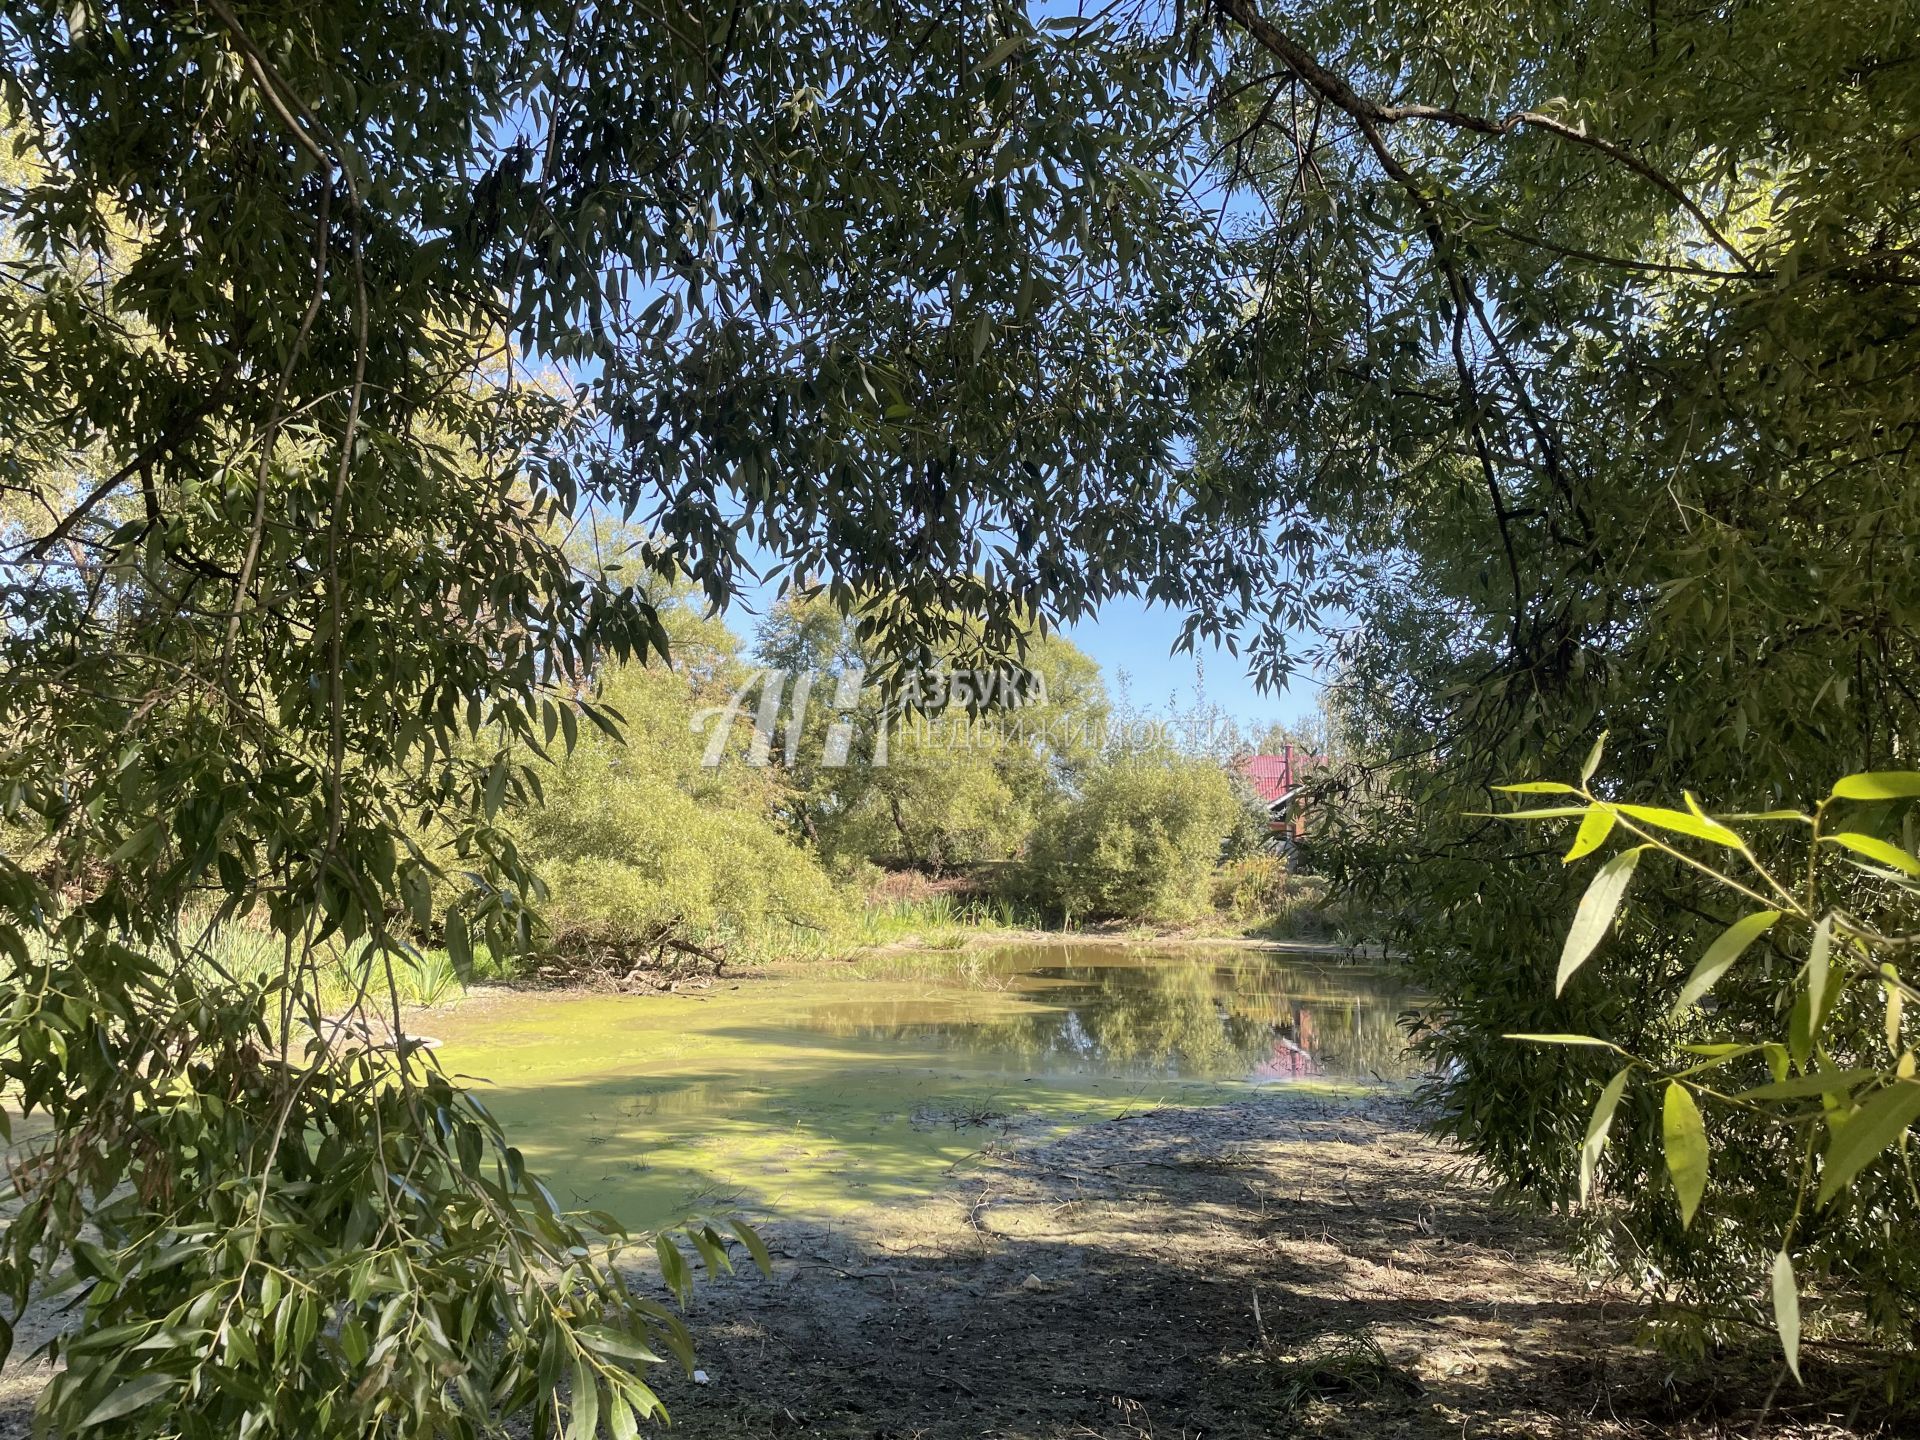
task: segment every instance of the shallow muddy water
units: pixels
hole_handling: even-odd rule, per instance
[[[586,996],[491,992],[421,1022],[441,1041],[441,1062],[470,1079],[565,1205],[604,1209],[637,1226],[732,1210],[831,1215],[873,1200],[928,1193],[1004,1130],[1066,1127],[1166,1103],[1207,1103],[1276,1084],[1336,1089],[1410,1074],[1398,1021],[1413,1001],[1392,970],[1346,963],[1325,953],[1070,943],[953,954],[906,955],[663,996]]]

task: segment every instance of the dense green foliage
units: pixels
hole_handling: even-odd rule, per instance
[[[846,927],[848,903],[816,856],[785,831],[778,814],[785,791],[778,771],[749,765],[750,735],[719,748],[718,764],[708,765],[709,724],[720,724],[730,694],[749,673],[735,658],[736,641],[718,620],[698,618],[682,600],[659,607],[676,657],[674,666],[610,666],[596,681],[593,701],[620,717],[620,737],[587,733],[568,752],[534,763],[541,799],[508,822],[524,857],[546,885],[539,946],[566,955],[602,955],[627,964],[672,957],[676,945],[739,955],[799,929],[832,934]]]
[[[1907,1003],[1920,996],[1908,978],[1920,857],[1883,837],[1890,811],[1920,797],[1920,772],[1872,772],[1843,777],[1810,814],[1787,809],[1711,818],[1687,797],[1686,809],[1611,802],[1590,789],[1602,753],[1597,744],[1578,785],[1536,781],[1504,788],[1561,801],[1509,817],[1532,821],[1580,819],[1565,863],[1581,861],[1620,839],[1634,841],[1601,863],[1581,900],[1561,953],[1554,988],[1561,993],[1606,939],[1643,864],[1684,867],[1714,884],[1744,912],[1713,940],[1671,996],[1658,1050],[1639,1055],[1600,1035],[1518,1036],[1519,1040],[1613,1052],[1610,1064],[1625,1060],[1598,1095],[1580,1152],[1579,1196],[1590,1201],[1616,1124],[1627,1155],[1626,1184],[1638,1184],[1656,1146],[1671,1183],[1681,1232],[1696,1226],[1717,1238],[1699,1251],[1711,1260],[1746,1254],[1767,1297],[1788,1364],[1798,1377],[1804,1276],[1826,1283],[1819,1329],[1902,1342],[1919,1277],[1912,1248],[1897,1242],[1920,1221],[1920,1203],[1905,1156],[1904,1134],[1920,1115],[1920,1080],[1904,1024]],[[1742,1001],[1771,992],[1768,1007]]]
[[[1424,1041],[1447,1077],[1436,1087],[1447,1127],[1504,1185],[1546,1201],[1573,1199],[1588,1118],[1610,1069],[1590,1051],[1530,1050],[1503,1037],[1518,1031],[1599,1034],[1671,1071],[1674,986],[1738,912],[1719,885],[1687,866],[1644,866],[1615,937],[1556,999],[1551,971],[1583,880],[1535,835],[1485,819],[1491,783],[1571,775],[1600,729],[1611,730],[1604,799],[1669,806],[1688,789],[1716,814],[1800,803],[1842,773],[1909,765],[1920,740],[1920,494],[1910,458],[1920,414],[1919,14],[1911,4],[1685,7],[1627,4],[1272,7],[1222,0],[1242,32],[1222,94],[1245,82],[1220,117],[1259,217],[1241,238],[1260,282],[1237,342],[1218,347],[1221,405],[1211,431],[1222,468],[1263,473],[1344,551],[1336,744],[1360,758],[1316,854],[1348,891],[1367,899],[1442,1002]],[[1715,1162],[1750,1177],[1740,1207],[1684,1229],[1644,1109],[1617,1126],[1609,1202],[1583,1211],[1596,1251],[1698,1317],[1764,1314],[1764,1260],[1789,1226],[1798,1156],[1740,1129]],[[1871,1297],[1878,1337],[1911,1347],[1920,1305],[1892,1213],[1871,1199],[1822,1218],[1828,1286]],[[1724,1035],[1771,1035],[1780,972],[1736,969],[1714,990]],[[1870,1048],[1881,1021],[1843,1009],[1830,1023],[1836,1053]],[[1882,1197],[1898,1162],[1883,1161],[1860,1181]]]
[[[41,1409],[56,1433],[111,1423],[124,1435],[474,1434],[503,1412],[530,1411],[540,1432],[631,1434],[658,1315],[624,1295],[588,1221],[562,1220],[483,1113],[397,1038],[361,1040],[388,1007],[375,984],[339,1026],[316,978],[321,953],[372,947],[371,976],[412,963],[412,928],[441,926],[454,961],[531,941],[536,887],[505,813],[532,796],[526,757],[611,718],[590,699],[603,666],[664,648],[651,607],[568,552],[566,530],[595,502],[640,513],[667,559],[721,598],[732,588],[741,529],[850,594],[881,577],[895,601],[871,619],[905,651],[967,609],[1003,635],[1018,603],[1068,611],[1163,572],[1169,518],[1188,506],[1164,445],[1178,393],[1175,328],[1157,318],[1204,255],[1130,154],[1167,110],[1156,54],[1101,26],[1036,31],[1021,8],[765,4],[694,14],[621,4],[211,0],[162,6],[22,1],[0,5],[0,100],[21,161],[0,192],[0,414],[5,415],[0,797],[18,845],[0,863],[7,999],[0,1054],[7,1090],[45,1126],[17,1176],[30,1202],[8,1221],[0,1282],[16,1308],[71,1256],[85,1320]],[[263,986],[219,977],[213,936],[184,915],[268,926],[284,962]],[[521,363],[577,365],[583,392]],[[986,556],[982,526],[1020,544]],[[451,873],[458,905],[430,913]]]
[[[498,1130],[398,1035],[338,1027],[315,958],[348,949],[378,978],[438,929],[457,963],[536,939],[534,851],[606,925],[656,873],[688,876],[690,924],[727,927],[734,862],[711,866],[670,819],[700,811],[716,850],[780,860],[756,907],[804,906],[811,875],[766,816],[829,848],[937,866],[1055,846],[1061,908],[1156,914],[1199,894],[1235,802],[1215,769],[995,748],[943,772],[929,743],[858,778],[688,773],[680,691],[632,665],[668,648],[656,608],[569,545],[569,531],[617,509],[645,527],[638,561],[729,599],[750,541],[854,620],[833,661],[899,680],[909,665],[998,663],[1112,594],[1148,593],[1283,672],[1291,627],[1337,607],[1338,746],[1358,758],[1320,860],[1380,908],[1443,1002],[1430,1034],[1448,1126],[1501,1181],[1546,1199],[1572,1198],[1601,1068],[1586,1051],[1516,1047],[1515,1030],[1598,1034],[1671,1072],[1670,984],[1735,916],[1717,880],[1682,865],[1644,876],[1615,935],[1557,999],[1546,981],[1578,883],[1555,854],[1481,817],[1492,782],[1562,774],[1610,727],[1609,802],[1661,801],[1690,788],[1718,810],[1760,809],[1909,761],[1920,735],[1920,497],[1908,460],[1920,414],[1920,17],[1911,3],[1680,9],[1629,4],[1216,5],[1041,22],[1025,7],[766,2],[696,12],[565,0],[130,4],[3,0],[0,105],[16,147],[0,186],[0,801],[4,1083],[43,1122],[0,1261],[15,1307],[71,1257],[86,1319],[43,1410],[56,1432],[111,1422],[128,1435],[466,1434],[532,1405],[541,1429],[631,1434],[650,1311],[624,1296],[588,1225],[558,1217]],[[1788,1230],[1790,1156],[1736,1136],[1715,1155],[1757,1177],[1722,1224],[1687,1226],[1622,1112],[1609,1206],[1588,1216],[1620,1265],[1715,1315],[1753,1307],[1753,1253]],[[1824,1212],[1825,1283],[1867,1296],[1879,1333],[1910,1345],[1920,1297],[1889,1239],[1885,1159],[1860,1172],[1868,1201]],[[281,939],[282,968],[259,983],[218,975],[214,931],[246,920]],[[1781,988],[1757,965],[1714,987],[1725,1025],[1761,1033]],[[625,700],[656,771],[580,735],[619,728],[604,699]],[[1842,1006],[1825,1027],[1832,1054],[1862,1053],[1883,1019]],[[573,813],[515,819],[547,766]]]
[[[1022,853],[1040,825],[1106,744],[1109,704],[1098,669],[1084,654],[1060,637],[1027,635],[1021,659],[981,671],[958,665],[959,655],[913,677],[911,692],[863,684],[882,662],[823,598],[785,601],[760,629],[757,656],[790,682],[783,713],[787,727],[804,706],[797,735],[783,727],[780,759],[792,788],[788,806],[793,825],[832,860],[858,859],[933,871],[1005,861]],[[828,738],[837,727],[845,739],[835,748]]]
[[[1110,755],[1094,768],[1036,836],[1025,867],[1028,892],[1066,917],[1177,920],[1197,918],[1211,907],[1210,878],[1243,809],[1224,769],[1207,759],[1151,750]]]

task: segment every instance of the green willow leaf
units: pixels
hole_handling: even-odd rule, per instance
[[[1911,876],[1920,876],[1920,860],[1901,848],[1878,838],[1854,832],[1839,832],[1819,837],[1822,842],[1839,846],[1883,865]]]
[[[1880,771],[1851,774],[1836,782],[1830,794],[1835,800],[1874,801],[1920,797],[1920,771]]]
[[[1624,1050],[1612,1042],[1584,1035],[1555,1033],[1510,1033],[1503,1036],[1504,1039],[1533,1043],[1609,1049],[1624,1054]]]
[[[1779,921],[1783,912],[1766,910],[1746,916],[1730,925],[1709,947],[1684,985],[1672,1008],[1677,1016],[1699,1000],[1735,962],[1752,943]]]
[[[1582,1146],[1580,1162],[1579,1191],[1582,1203],[1589,1198],[1598,1163],[1607,1141],[1617,1108],[1625,1092],[1633,1067],[1629,1065],[1618,1071],[1605,1086],[1590,1117]]]
[[[1671,1081],[1666,1090],[1663,1107],[1663,1147],[1669,1175],[1680,1204],[1683,1227],[1689,1227],[1704,1195],[1709,1175],[1709,1153],[1703,1118],[1687,1086]]]
[[[1809,948],[1809,956],[1805,969],[1806,1041],[1809,1048],[1816,1041],[1832,998],[1830,994],[1832,933],[1832,917],[1828,916],[1821,919],[1815,926]]]
[[[1772,1081],[1739,1093],[1735,1098],[1743,1100],[1766,1100],[1804,1098],[1811,1096],[1830,1096],[1843,1104],[1850,1100],[1853,1090],[1881,1079],[1881,1072],[1864,1069],[1842,1069],[1821,1071]]]
[[[1617,807],[1620,813],[1656,827],[1737,850],[1744,848],[1744,843],[1736,832],[1711,818],[1688,811],[1659,807],[1623,804]]]
[[[1824,1158],[1817,1203],[1824,1207],[1865,1169],[1906,1134],[1909,1127],[1920,1117],[1920,1081],[1899,1080],[1872,1094],[1858,1110],[1843,1120],[1829,1121],[1830,1143]]]
[[[1641,855],[1649,847],[1642,845],[1625,851],[1606,862],[1594,876],[1580,902],[1565,942],[1556,977],[1555,995],[1564,991],[1567,982],[1590,957],[1612,925]]]
[[[1601,764],[1609,732],[1603,730],[1592,746],[1581,770],[1580,780],[1583,787],[1589,783]]]
[[[1799,1357],[1801,1326],[1798,1287],[1790,1255],[1784,1249],[1776,1253],[1771,1268],[1771,1291],[1776,1328],[1788,1366],[1796,1381],[1800,1380]]]
[[[163,1374],[147,1374],[123,1383],[97,1405],[80,1423],[80,1428],[85,1429],[124,1417],[153,1403],[177,1386],[174,1377]]]
[[[1590,808],[1578,829],[1573,842],[1563,859],[1563,864],[1570,864],[1596,851],[1610,837],[1618,818],[1610,808],[1597,805]]]

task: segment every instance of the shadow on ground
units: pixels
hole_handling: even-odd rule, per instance
[[[946,1195],[901,1209],[863,1211],[854,1224],[772,1227],[776,1272],[702,1286],[691,1313],[706,1383],[661,1376],[677,1434],[691,1440],[799,1436],[868,1440],[1172,1440],[1333,1437],[1840,1435],[1839,1418],[1812,1401],[1783,1409],[1764,1366],[1677,1385],[1658,1360],[1630,1346],[1637,1315],[1630,1303],[1584,1282],[1556,1256],[1537,1219],[1502,1212],[1457,1174],[1457,1160],[1420,1134],[1405,1102],[1380,1096],[1359,1101],[1298,1097],[1156,1112],[1101,1124],[1048,1143],[992,1148]]]

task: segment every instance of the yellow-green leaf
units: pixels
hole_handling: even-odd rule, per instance
[[[1831,916],[1823,918],[1816,924],[1810,946],[1809,958],[1805,968],[1808,1032],[1809,1045],[1817,1037],[1827,1008],[1831,949]]]
[[[1857,772],[1834,783],[1831,798],[1858,801],[1871,801],[1920,797],[1920,772],[1910,771]]]
[[[1830,1122],[1831,1140],[1824,1160],[1818,1203],[1824,1206],[1870,1164],[1904,1135],[1910,1125],[1920,1118],[1920,1081],[1898,1080],[1873,1094],[1860,1109],[1842,1122]]]
[[[1601,762],[1609,732],[1603,730],[1591,748],[1582,768],[1580,779],[1583,786],[1589,782],[1597,771]]]
[[[1509,1033],[1502,1038],[1532,1043],[1601,1048],[1627,1053],[1614,1043],[1599,1038],[1575,1034],[1555,1033]]]
[[[1680,1204],[1683,1227],[1690,1225],[1704,1194],[1708,1177],[1709,1155],[1703,1120],[1697,1105],[1687,1088],[1676,1082],[1670,1082],[1666,1091],[1663,1108],[1663,1141],[1668,1171]]]
[[[1646,846],[1637,846],[1612,858],[1601,867],[1581,899],[1565,942],[1556,977],[1555,994],[1561,993],[1569,979],[1587,960],[1611,927],[1639,859]]]
[[[1578,829],[1572,845],[1563,859],[1563,863],[1571,863],[1583,858],[1598,849],[1610,835],[1616,824],[1616,817],[1611,809],[1597,805],[1590,808]]]
[[[1776,1326],[1788,1366],[1796,1380],[1800,1380],[1799,1353],[1801,1326],[1797,1285],[1790,1255],[1783,1249],[1774,1256],[1771,1278],[1773,1307]]]
[[[1699,1000],[1752,943],[1781,919],[1781,911],[1765,910],[1746,916],[1730,925],[1708,948],[1683,987],[1672,1008],[1677,1015]]]
[[[1583,1202],[1588,1199],[1599,1159],[1604,1149],[1617,1108],[1622,1098],[1633,1067],[1629,1065],[1619,1070],[1606,1085],[1591,1115],[1582,1147],[1579,1178],[1580,1196]]]
[[[1618,809],[1622,813],[1647,824],[1733,849],[1743,849],[1743,843],[1736,832],[1706,816],[1669,808],[1635,805],[1619,805]]]
[[[1914,876],[1920,876],[1920,860],[1899,847],[1878,838],[1855,832],[1840,832],[1820,837],[1823,842],[1838,845],[1887,867]]]

